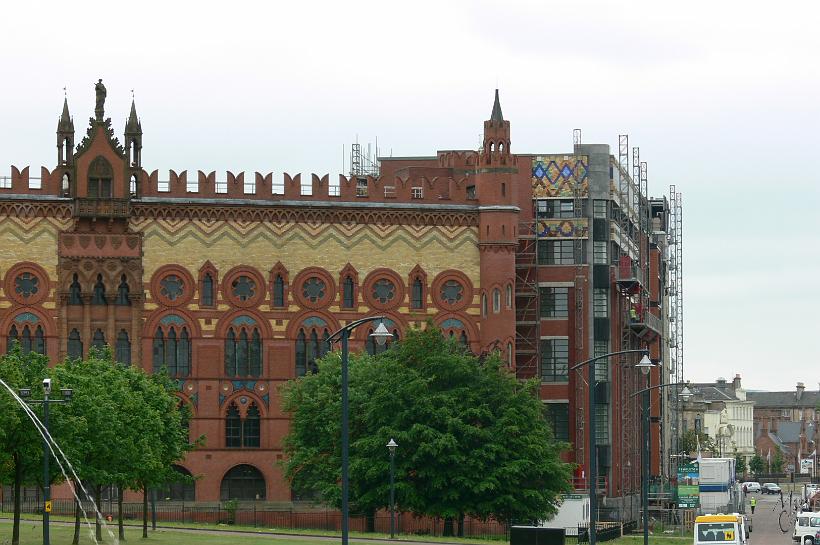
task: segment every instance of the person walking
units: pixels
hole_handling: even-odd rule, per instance
[[[751,513],[754,514],[755,510],[756,503],[756,499],[753,495],[750,500]]]

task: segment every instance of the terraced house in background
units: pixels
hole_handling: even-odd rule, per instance
[[[120,143],[100,102],[79,145],[66,101],[57,128],[57,164],[38,173],[12,167],[11,176],[0,180],[1,349],[15,342],[58,359],[86,354],[90,346],[109,344],[119,361],[151,370],[164,368],[178,380],[180,402],[192,406],[191,435],[206,435],[206,445],[190,454],[179,469],[203,478],[171,494],[204,502],[230,497],[281,502],[297,501],[276,465],[288,423],[280,408],[278,385],[312,370],[327,346],[323,339],[346,322],[379,312],[398,342],[408,329],[432,322],[477,354],[498,351],[521,379],[537,377],[557,437],[571,443],[565,457],[580,464],[575,483],[579,490],[587,486],[586,400],[590,388],[580,373],[568,371],[573,364],[610,351],[647,346],[664,365],[648,377],[653,385],[682,377],[681,195],[648,197],[645,165],[623,135],[616,157],[607,145],[582,144],[579,131],[570,153],[515,154],[497,94],[479,150],[444,150],[427,157],[383,157],[368,168],[355,161],[349,174],[339,176],[261,173],[169,172],[167,179],[142,164],[143,132],[133,101]],[[640,441],[638,401],[629,395],[647,384],[625,357],[599,366],[596,411],[600,491],[611,499],[607,516],[634,520],[638,506]],[[656,391],[653,401],[653,474],[673,473],[673,404]],[[380,351],[361,330],[352,341],[353,349]]]

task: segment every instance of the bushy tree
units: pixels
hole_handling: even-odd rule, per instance
[[[449,519],[467,515],[481,518],[514,519],[542,519],[555,510],[558,494],[569,489],[571,466],[560,461],[559,452],[567,446],[553,440],[533,383],[520,383],[495,356],[481,360],[428,324],[426,331],[410,330],[405,340],[378,356],[352,355],[350,361],[350,496],[353,509],[368,513],[387,506],[389,495],[389,458],[386,444],[391,437],[399,444],[396,456],[396,502],[407,511]],[[340,355],[334,351],[319,362],[319,372],[291,382],[283,390],[284,409],[292,415],[291,429],[283,444],[288,455],[284,471],[295,489],[317,491],[326,502],[340,504]]]
[[[773,473],[780,473],[784,471],[785,459],[782,452],[780,448],[775,448],[774,453],[771,459],[770,466],[770,471]]]
[[[719,454],[719,449],[711,437],[704,433],[699,433],[694,430],[687,430],[678,438],[679,451],[696,455],[698,450],[698,444],[701,453],[708,452],[715,456]]]
[[[742,476],[747,474],[747,466],[745,457],[741,455],[736,452],[735,454],[736,466],[736,475]]]
[[[749,466],[752,473],[756,475],[764,474],[767,469],[767,464],[765,459],[758,454],[756,452],[750,461]]]

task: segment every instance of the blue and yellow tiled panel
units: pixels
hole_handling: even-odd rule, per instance
[[[545,219],[537,221],[537,230],[536,235],[540,238],[588,238],[588,220],[585,218],[576,218],[574,219]]]
[[[588,191],[588,160],[586,156],[579,156],[550,155],[535,157],[532,162],[532,183],[533,197],[553,197],[574,198],[576,187],[580,189],[580,197],[586,196]]]

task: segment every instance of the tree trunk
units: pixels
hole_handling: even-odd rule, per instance
[[[117,501],[118,513],[118,533],[120,541],[125,541],[124,525],[123,516],[123,495],[124,489],[120,486],[118,486],[118,497]]]
[[[75,497],[75,509],[74,532],[72,541],[72,545],[79,545],[80,531],[80,514],[81,512],[79,500]],[[76,482],[74,484],[75,491],[80,490],[80,488]],[[79,496],[79,493],[76,495]]]
[[[146,483],[142,483],[143,495],[143,533],[142,538],[148,538],[148,494],[149,492]]]
[[[102,486],[95,484],[94,486],[95,502],[97,506],[98,512],[96,516],[95,528],[96,536],[97,541],[102,541],[101,517],[103,516],[100,510],[101,508],[101,492]]]
[[[443,536],[448,537],[454,537],[454,518],[449,516],[444,518]]]
[[[458,526],[458,536],[456,537],[464,537],[465,531],[464,524],[465,526],[465,517],[464,513],[460,513],[459,517]]]
[[[14,452],[12,456],[14,465],[14,507],[13,522],[12,545],[19,545],[21,502],[22,467],[22,463],[18,452]]]

